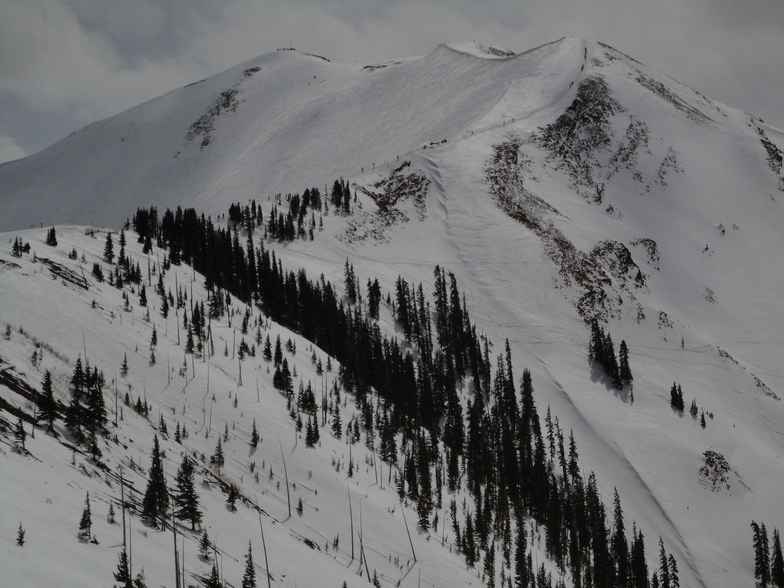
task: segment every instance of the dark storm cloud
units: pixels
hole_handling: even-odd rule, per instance
[[[662,0],[655,2],[620,0],[428,0],[119,0],[1,0],[0,5],[0,136],[13,137],[27,153],[36,151],[84,125],[255,56],[289,45],[325,56],[334,61],[367,61],[413,56],[430,52],[438,43],[471,40],[497,45],[519,52],[567,35],[602,41],[717,100],[761,116],[774,125],[784,127],[784,76],[780,62],[784,51],[784,3],[779,0]]]

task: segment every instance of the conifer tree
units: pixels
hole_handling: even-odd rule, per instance
[[[149,476],[147,488],[143,499],[142,508],[142,517],[156,528],[158,519],[164,521],[167,515],[169,503],[168,493],[160,452],[158,439],[156,434],[154,441],[152,455],[152,462],[149,471]]]
[[[780,588],[784,588],[784,557],[782,554],[782,548],[779,531],[774,528],[773,535],[773,542],[770,580]]]
[[[335,406],[333,413],[332,428],[333,435],[338,439],[342,439],[342,423],[339,406]]]
[[[223,583],[221,582],[217,565],[217,562],[214,562],[212,568],[211,573],[205,585],[206,588],[223,588]]]
[[[24,546],[25,542],[25,537],[26,531],[23,527],[21,521],[19,524],[16,541],[16,545],[21,547]]]
[[[52,388],[52,373],[47,369],[44,373],[44,378],[41,384],[41,395],[38,402],[38,414],[35,416],[40,420],[47,422],[46,430],[50,433],[54,431],[54,421],[57,417],[57,404],[54,398],[54,391]]]
[[[671,588],[668,559],[665,550],[662,538],[660,536],[659,541],[659,579],[661,588]]]
[[[204,529],[199,543],[199,554],[204,560],[209,561],[210,559],[210,552],[212,548],[206,529]]]
[[[195,469],[192,461],[187,455],[184,456],[176,477],[175,486],[175,490],[172,495],[172,499],[174,504],[174,513],[177,518],[183,520],[189,520],[191,523],[191,529],[195,530],[197,525],[201,523],[202,517],[198,496],[195,485]]]
[[[631,384],[633,380],[633,376],[629,364],[629,351],[625,340],[622,340],[619,347],[619,379],[622,386],[625,386]]]
[[[113,263],[114,257],[112,236],[110,232],[107,232],[107,235],[104,249],[103,258],[104,261],[109,264]]]
[[[125,248],[126,242],[125,231],[123,227],[120,233],[119,241],[120,249],[118,256],[118,263],[122,264],[125,260]]]
[[[623,517],[623,513],[617,488],[614,491],[614,528],[611,543],[611,551],[616,567],[616,578],[619,586],[626,586],[629,575],[629,552],[625,532]]]
[[[760,525],[753,521],[751,525],[753,532],[753,545],[755,553],[755,578],[759,580],[761,586],[765,588],[770,580],[770,560],[769,547],[767,533],[764,523]]]
[[[256,588],[256,581],[255,570],[252,555],[252,550],[251,543],[249,540],[249,546],[248,551],[245,557],[245,569],[242,581],[241,588]]]
[[[668,560],[669,574],[670,588],[680,588],[679,574],[676,561],[673,555],[669,553]]]
[[[645,554],[644,537],[642,531],[637,532],[635,528],[633,544],[631,551],[631,588],[648,588],[648,569]]]
[[[228,496],[226,502],[228,507],[231,512],[237,512],[236,501],[239,497],[239,491],[237,487],[233,482],[229,486]]]
[[[121,365],[121,371],[120,369],[121,376],[125,377],[128,374],[129,368],[127,360],[127,352],[126,354],[125,352],[123,361]]]
[[[491,543],[486,552],[484,562],[484,573],[486,577],[486,582],[487,588],[495,588],[495,548],[493,543]]]
[[[256,448],[258,444],[259,440],[259,434],[256,425],[255,417],[253,420],[252,432],[250,441],[250,445],[252,448]]]
[[[224,465],[225,461],[224,455],[222,447],[222,440],[219,435],[215,450],[213,454],[210,459],[210,463],[216,466],[218,472],[220,472],[220,468]]]
[[[130,572],[128,557],[126,549],[123,548],[119,555],[118,562],[117,571],[113,574],[116,581],[120,583],[119,586],[115,586],[115,588],[133,588],[133,584]]]
[[[27,434],[24,428],[21,418],[19,418],[14,428],[14,432],[15,444],[17,451],[24,453],[26,450],[25,445],[25,441]]]
[[[58,242],[57,240],[55,227],[52,227],[47,233],[46,241],[45,241],[47,245],[52,246],[57,246]]]
[[[91,518],[91,510],[90,505],[89,492],[87,492],[85,504],[79,525],[79,536],[85,540],[89,540],[91,535],[91,527],[92,523]]]

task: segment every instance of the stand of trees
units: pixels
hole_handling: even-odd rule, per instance
[[[612,517],[608,516],[593,472],[585,476],[580,468],[576,441],[570,433],[568,443],[557,419],[548,414],[543,428],[535,403],[531,373],[524,369],[518,391],[509,345],[491,362],[489,341],[476,332],[454,275],[437,266],[434,271],[434,310],[425,296],[423,285],[410,285],[400,276],[388,300],[403,335],[402,341],[382,335],[376,320],[381,297],[377,282],[369,284],[368,308],[363,307],[352,266],[347,264],[347,281],[354,289],[344,297],[325,279],[311,280],[304,270],[287,271],[263,243],[256,247],[249,229],[243,246],[237,227],[260,215],[259,209],[245,211],[237,206],[229,213],[235,228],[221,228],[191,209],[167,211],[159,224],[156,209],[138,210],[132,221],[141,241],[167,247],[170,263],[188,262],[205,277],[210,299],[210,319],[228,295],[260,306],[269,318],[305,337],[341,363],[341,383],[355,398],[365,431],[378,430],[380,456],[397,467],[398,493],[416,501],[420,527],[429,528],[434,509],[443,507],[442,486],[453,490],[465,483],[473,501],[461,515],[453,501],[449,508],[457,544],[471,566],[479,561],[484,550],[486,566],[493,568],[496,541],[506,565],[514,555],[515,582],[521,587],[551,585],[544,568],[533,566],[527,544],[528,521],[545,528],[547,552],[561,571],[570,570],[575,586],[648,587],[649,580],[643,533],[634,526],[629,537],[617,493]],[[618,388],[632,382],[625,341],[617,361],[610,336],[596,325],[592,332],[591,358],[601,364]],[[296,406],[307,415],[308,446],[317,443],[319,423],[316,402],[303,392]],[[277,361],[279,341],[276,346],[276,386],[284,389],[292,402],[292,418],[302,419],[293,409],[293,388],[287,384],[285,360]],[[669,586],[677,568],[674,558],[665,556],[659,571],[659,585]],[[345,206],[347,186],[339,181],[333,189],[333,203]],[[457,390],[462,387],[468,392],[465,412]],[[265,342],[264,356],[271,356],[270,341]],[[372,391],[379,395],[375,408]],[[303,205],[296,203],[299,219]],[[294,219],[293,197],[289,214]]]

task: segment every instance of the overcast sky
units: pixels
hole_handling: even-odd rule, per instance
[[[567,35],[602,41],[718,101],[747,111],[782,129],[784,123],[784,0],[241,0],[0,0],[0,162],[32,154],[90,123],[264,53],[289,45],[340,62],[366,62],[428,54],[438,43],[474,40],[520,52]]]

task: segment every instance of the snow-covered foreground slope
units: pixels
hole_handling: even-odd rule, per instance
[[[472,318],[500,352],[508,337],[518,373],[530,368],[541,413],[549,405],[565,430],[574,430],[584,471],[595,471],[608,505],[617,486],[627,515],[647,533],[649,566],[655,567],[657,535],[678,558],[683,586],[751,586],[753,574],[750,521],[784,528],[779,486],[784,478],[784,370],[784,281],[781,152],[784,136],[752,116],[725,107],[601,44],[565,39],[514,57],[471,45],[441,46],[426,57],[364,66],[335,64],[289,50],[267,55],[88,127],[38,155],[0,166],[1,230],[16,230],[38,223],[103,223],[117,227],[140,206],[191,206],[217,219],[233,203],[256,199],[268,216],[275,196],[348,178],[356,195],[350,216],[326,211],[314,241],[264,242],[288,265],[341,284],[345,259],[351,259],[361,283],[377,276],[384,292],[393,292],[398,275],[431,293],[436,263],[457,275]],[[296,442],[284,398],[272,388],[265,361],[247,362],[238,388],[238,362],[221,356],[223,345],[233,348],[233,329],[216,330],[218,355],[179,374],[183,359],[172,320],[155,319],[160,341],[156,366],[148,366],[150,327],[138,311],[122,313],[119,292],[103,283],[86,292],[51,279],[45,266],[5,255],[0,281],[0,317],[13,330],[0,355],[37,388],[43,369],[53,369],[64,389],[78,353],[112,377],[127,352],[132,370],[119,384],[157,399],[149,421],[186,422],[191,436],[183,446],[209,457],[227,421],[231,438],[226,470],[262,507],[271,557],[290,558],[270,567],[280,585],[353,585],[345,493],[348,445],[324,435],[318,452]],[[74,536],[87,488],[96,501],[112,493],[82,458],[38,433],[28,446],[40,462],[8,453],[3,466],[3,494],[31,515],[2,508],[5,559],[22,578],[37,535],[52,537],[50,553],[95,560],[96,585],[111,578],[121,531],[97,526],[99,546],[80,544]],[[419,565],[407,577],[410,549],[395,489],[377,486],[373,466],[363,465],[348,486],[363,506],[369,564],[390,583],[429,585],[467,585],[478,577],[435,533],[413,533]],[[213,525],[229,576],[239,578],[247,539],[253,540],[255,561],[262,564],[257,518],[226,513],[221,492],[201,489],[208,528]],[[635,383],[618,393],[587,357],[589,318],[597,316],[615,340],[628,342]],[[149,530],[134,557],[158,583],[174,584],[169,549],[171,535]],[[143,468],[149,467],[152,426],[127,408],[118,436]],[[65,256],[72,246],[87,254],[84,272],[101,256],[103,241],[85,238],[82,229],[58,227],[58,260],[78,273],[78,263]],[[426,178],[424,200],[401,197],[394,215],[379,215],[379,195],[395,176]],[[721,453],[731,467],[726,482],[712,492],[700,474],[706,450]],[[287,520],[278,437],[306,511]],[[269,332],[297,341],[297,372],[320,388],[308,343],[273,326]],[[41,257],[53,257],[40,229],[4,234],[3,243],[21,235]],[[176,274],[203,299],[203,280],[182,266],[166,276],[170,288]],[[30,336],[49,343],[63,358],[44,351],[43,367],[29,364],[34,344]],[[186,547],[186,570],[206,574],[211,565],[197,560],[195,538]],[[264,440],[254,456],[248,450],[250,413],[255,416]],[[682,385],[687,411],[680,415],[669,406],[672,382]],[[183,448],[167,440],[168,474],[174,475]],[[12,547],[19,518],[29,530],[29,547]],[[45,471],[68,509],[49,506]],[[705,428],[687,412],[692,398],[706,415]],[[46,530],[48,515],[59,521],[62,537]],[[353,458],[364,464],[371,458],[360,443]],[[248,470],[251,460],[263,470],[258,485]],[[126,459],[125,452],[107,451],[107,461]],[[318,552],[295,539],[301,535],[317,543]],[[324,549],[341,532],[339,550]],[[174,369],[169,382],[164,346]],[[396,329],[387,310],[384,329]]]
[[[0,389],[5,423],[15,424],[19,415],[33,417],[35,405],[18,392],[17,379],[38,390],[46,369],[52,373],[56,399],[67,405],[71,398],[68,389],[76,356],[87,357],[91,366],[105,372],[109,435],[97,441],[103,456],[96,462],[84,448],[75,447],[61,420],[55,421],[55,436],[40,427],[26,441],[27,454],[16,453],[9,430],[4,431],[0,458],[2,586],[110,585],[122,545],[120,471],[128,485],[124,495],[139,507],[145,491],[154,435],[159,437],[168,484],[172,487],[183,455],[190,455],[197,463],[197,488],[204,514],[203,526],[216,548],[226,585],[240,586],[249,540],[252,544],[258,585],[265,585],[260,519],[263,526],[271,576],[274,586],[363,586],[375,572],[385,587],[403,582],[466,587],[477,582],[477,574],[451,546],[450,531],[440,526],[427,533],[416,528],[416,510],[401,503],[389,469],[362,441],[355,444],[334,437],[327,422],[317,448],[308,448],[289,415],[285,395],[273,388],[270,365],[253,341],[259,314],[254,312],[247,341],[257,347],[256,357],[245,358],[239,385],[240,364],[233,351],[242,338],[239,328],[246,306],[234,302],[232,324],[211,322],[215,355],[195,359],[184,353],[185,335],[174,314],[162,318],[159,297],[148,286],[150,321],[134,293],[127,311],[121,291],[85,272],[87,289],[78,286],[82,272],[101,260],[105,233],[86,237],[84,227],[60,226],[57,249],[46,246],[34,230],[20,233],[38,255],[2,256],[0,298],[3,325],[12,325],[0,348],[0,369],[7,378]],[[139,521],[138,509],[127,524],[135,575],[143,567],[148,586],[175,585],[173,536]],[[260,320],[262,336],[294,342],[295,352],[283,351],[296,381],[312,385],[317,395],[336,384],[338,365],[318,376],[312,354],[326,367],[327,357],[304,340],[271,322]],[[187,586],[209,576],[212,564],[198,556],[201,533],[190,532],[186,522],[179,534]],[[176,282],[191,300],[204,301],[204,278],[184,266],[171,268],[163,283],[174,292]],[[94,544],[77,538],[87,491],[91,502]],[[227,488],[219,485],[217,472],[223,482],[236,483],[247,502],[239,501],[237,513],[226,507]],[[343,393],[341,411],[344,426],[359,416],[350,396]],[[149,415],[141,416],[123,402],[126,394],[149,404]],[[226,459],[222,469],[209,465],[220,438]],[[152,326],[157,329],[156,363],[149,361]],[[141,246],[134,242],[128,246],[128,256],[142,261]],[[254,420],[261,438],[256,449],[249,446]],[[26,532],[24,546],[14,544],[20,522]],[[107,523],[110,502],[115,506],[117,524]],[[188,431],[180,443],[175,441],[175,427]],[[61,277],[54,277],[46,260],[56,263]],[[126,356],[129,369],[126,376],[119,371]],[[85,260],[67,258],[73,248]],[[286,474],[290,485],[290,508],[286,490]]]

